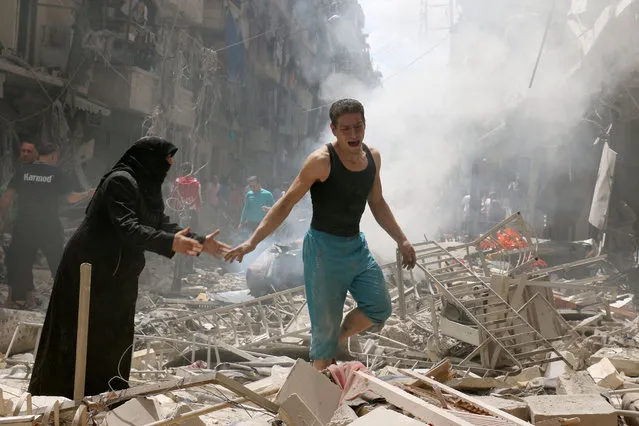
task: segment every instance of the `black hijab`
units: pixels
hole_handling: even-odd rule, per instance
[[[143,197],[150,210],[164,212],[164,202],[162,196],[161,186],[165,179],[171,166],[166,159],[167,156],[174,156],[178,149],[175,145],[162,138],[154,136],[146,136],[135,142],[124,154],[113,167],[110,171],[105,174],[97,187],[100,187],[108,176],[117,171],[127,171],[136,181]]]

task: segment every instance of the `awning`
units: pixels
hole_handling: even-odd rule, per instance
[[[96,114],[100,114],[104,116],[109,116],[111,111],[107,108],[85,98],[81,97],[76,94],[71,93],[67,93],[65,100],[65,104],[72,107],[85,111]]]

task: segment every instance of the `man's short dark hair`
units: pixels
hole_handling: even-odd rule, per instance
[[[258,184],[260,183],[258,177],[256,176],[250,176],[247,180],[247,182],[254,182]]]
[[[354,113],[360,113],[364,122],[365,122],[365,117],[364,108],[362,104],[358,101],[354,99],[345,98],[337,101],[332,104],[329,111],[329,115],[331,122],[334,126],[337,126],[337,121],[342,115]]]
[[[53,144],[49,143],[45,143],[47,144],[43,144],[36,148],[40,156],[47,156],[57,152],[58,151],[57,147]]]

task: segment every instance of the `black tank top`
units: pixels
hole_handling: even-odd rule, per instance
[[[376,172],[376,166],[372,155],[367,146],[363,145],[368,164],[364,170],[355,172],[347,169],[342,163],[333,146],[329,142],[327,146],[330,157],[330,172],[328,178],[323,182],[316,182],[310,188],[313,210],[311,227],[316,230],[334,235],[350,237],[358,235],[361,217],[365,209],[368,196],[374,183]]]

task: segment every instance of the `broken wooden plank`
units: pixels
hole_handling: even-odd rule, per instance
[[[91,264],[87,263],[82,263],[80,267],[80,280],[78,318],[75,363],[74,387],[73,400],[79,400],[84,397],[86,372],[87,344],[89,325],[90,294],[91,284]]]
[[[61,404],[60,408],[60,412],[72,411],[88,402],[95,410],[99,407],[106,408],[111,405],[129,400],[134,398],[162,394],[167,392],[212,384],[219,384],[223,386],[230,383],[231,379],[216,372],[196,376],[184,378],[177,380],[172,380],[138,386],[123,390],[114,392],[108,392],[95,396],[85,398],[81,401],[72,401]],[[235,383],[239,386],[232,385],[235,389],[228,388],[236,393],[236,389],[242,391],[242,396],[254,396],[249,389],[236,382]],[[39,414],[44,413],[45,408],[34,410],[34,414]],[[268,407],[272,409],[276,409],[272,406]],[[255,398],[262,402],[262,400]]]
[[[400,369],[399,371],[407,376],[420,380],[422,382],[431,386],[435,386],[444,391],[459,398],[483,409],[495,416],[511,422],[517,425],[526,426],[530,426],[531,424],[516,417],[508,413],[482,401],[439,382],[416,372],[408,370]]]
[[[248,401],[248,399],[244,397],[230,400],[226,402],[179,414],[172,417],[144,425],[147,426],[163,426],[176,425],[213,412],[228,408],[237,406]],[[280,389],[271,389],[258,394],[264,397],[277,393]]]
[[[259,394],[255,392],[238,382],[220,373],[216,373],[216,383],[228,389],[241,396],[245,397],[252,402],[272,413],[278,413],[279,409],[278,405]]]
[[[427,403],[419,398],[404,391],[373,376],[358,371],[354,373],[367,381],[372,391],[383,397],[390,403],[410,413],[421,420],[439,426],[472,426],[472,424],[455,416],[453,413]]]

